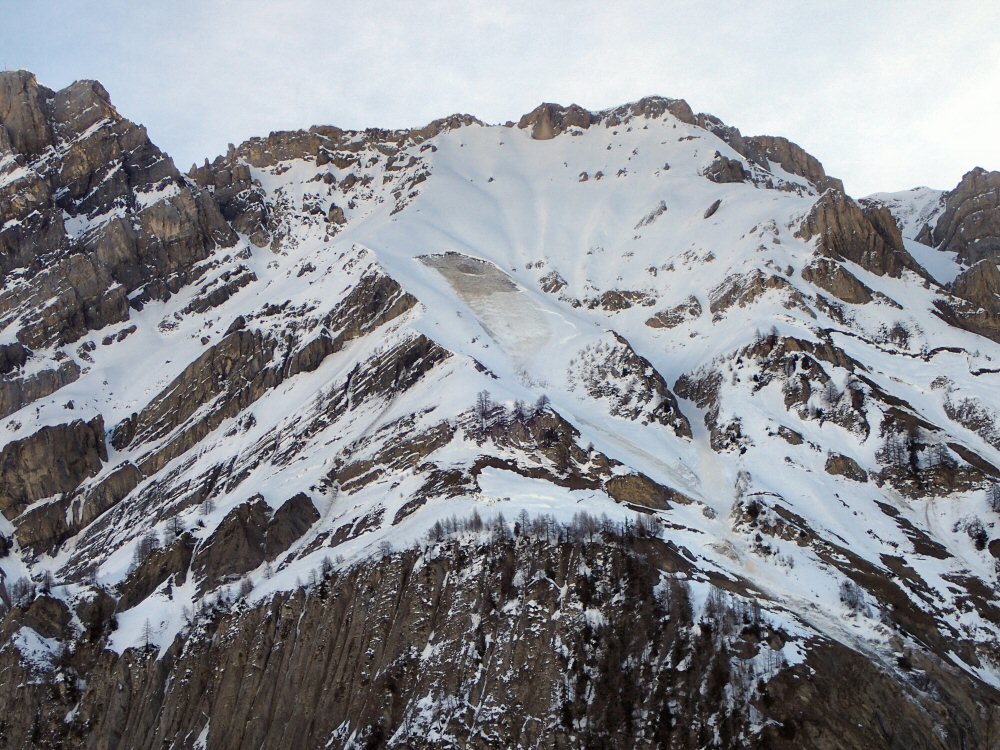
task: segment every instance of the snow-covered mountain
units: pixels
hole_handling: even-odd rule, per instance
[[[99,747],[500,747],[988,747],[1000,740],[1000,609],[996,605],[1000,496],[1000,274],[1000,174],[974,170],[950,193],[925,189],[852,200],[816,159],[782,137],[748,137],[678,100],[654,97],[600,113],[548,104],[503,127],[456,115],[409,131],[313,129],[254,138],[183,176],[93,81],[52,93],[26,73],[0,73],[0,488],[3,597],[4,743]]]

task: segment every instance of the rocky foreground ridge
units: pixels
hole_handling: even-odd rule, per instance
[[[997,578],[1000,555],[1000,433],[995,405],[1000,384],[1000,174],[975,168],[949,193],[920,189],[853,200],[815,158],[783,137],[748,136],[678,99],[654,97],[600,112],[546,103],[503,127],[458,114],[412,130],[313,128],[252,139],[183,175],[94,81],[51,92],[27,72],[0,73],[0,672],[0,747],[668,747],[963,748],[1000,746]]]

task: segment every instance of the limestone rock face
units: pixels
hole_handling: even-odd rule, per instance
[[[12,414],[25,405],[54,393],[63,387],[77,380],[80,376],[80,365],[70,360],[50,370],[43,370],[27,377],[0,377],[0,418]]]
[[[821,193],[829,189],[844,193],[844,187],[841,180],[827,175],[820,161],[793,142],[781,137],[763,135],[755,136],[743,136],[737,128],[727,125],[720,119],[710,114],[700,113],[693,118],[696,124],[716,135],[749,161],[765,170],[770,171],[772,163],[777,164],[786,172],[806,179]]]
[[[957,296],[968,301],[990,313],[1000,314],[1000,273],[994,260],[982,260],[963,272],[952,282],[951,291]]]
[[[517,127],[523,129],[530,127],[532,137],[536,140],[548,140],[560,134],[571,127],[588,128],[597,120],[592,113],[575,104],[565,107],[561,105],[549,103],[544,103],[520,118]]]
[[[149,141],[145,129],[118,115],[104,87],[93,81],[80,81],[56,93],[40,86],[30,73],[0,73],[0,125],[8,135],[9,153],[0,163],[0,283],[0,325],[18,325],[18,340],[34,349],[74,341],[87,331],[129,318],[127,295],[144,287],[148,298],[163,299],[193,279],[195,264],[204,259],[216,245],[232,245],[236,239],[213,200],[183,179],[169,158]]]
[[[18,342],[14,342],[10,344],[0,344],[0,375],[5,375],[23,367],[31,354],[31,351]]]
[[[251,138],[238,146],[230,146],[226,154],[200,166],[193,166],[188,175],[193,183],[211,193],[226,221],[239,232],[247,235],[255,246],[279,249],[294,223],[301,220],[326,222],[331,236],[348,221],[350,207],[354,206],[358,194],[367,195],[371,188],[371,177],[364,174],[366,168],[385,160],[383,182],[398,181],[393,193],[399,211],[413,195],[413,188],[427,177],[420,157],[411,155],[404,159],[400,153],[404,147],[419,144],[439,134],[455,128],[483,124],[477,118],[466,114],[455,114],[434,121],[421,128],[393,130],[372,128],[362,131],[351,131],[331,126],[315,126],[307,130],[271,132],[268,136]],[[271,197],[251,174],[251,170],[271,170],[293,160],[300,160],[320,166],[329,165],[346,172],[338,179],[331,172],[325,175],[321,183],[323,194],[315,193],[298,205]]]
[[[45,638],[55,638],[65,636],[71,617],[70,613],[64,602],[48,593],[44,593],[34,599],[25,607],[16,609],[6,629],[13,625],[29,627]],[[3,634],[9,638],[10,632]]]
[[[645,321],[646,325],[652,328],[673,328],[688,321],[697,319],[703,312],[701,304],[697,297],[690,295],[685,301],[668,309],[660,311]]]
[[[819,258],[811,264],[803,269],[802,274],[804,279],[829,292],[840,300],[853,304],[866,304],[873,299],[873,291],[853,275],[841,264],[828,258]]]
[[[155,591],[170,578],[172,585],[181,585],[185,582],[195,543],[191,535],[186,533],[181,535],[169,546],[156,549],[141,563],[122,585],[121,594],[117,605],[119,610],[126,610],[136,605]]]
[[[0,121],[7,149],[19,153],[30,155],[38,154],[52,139],[51,126],[45,116],[49,91],[38,85],[35,75],[23,70],[0,75]]]
[[[740,161],[719,154],[706,171],[705,176],[714,182],[721,183],[732,183],[745,182],[750,176]]]
[[[305,493],[298,493],[280,506],[269,521],[264,542],[264,559],[273,560],[286,550],[320,519],[320,515],[311,499]]]
[[[91,483],[85,482],[81,488],[71,493],[65,493],[56,500],[32,506],[15,519],[15,535],[22,548],[30,550],[34,553],[43,552],[53,553],[65,539],[84,528],[127,496],[139,483],[143,477],[135,465],[126,461],[97,481]]]
[[[668,112],[680,121],[692,125],[697,124],[696,118],[689,104],[684,99],[676,99],[659,96],[644,97],[636,102],[609,110],[602,114],[604,124],[613,127],[634,118],[649,119],[655,119],[662,118]]]
[[[825,470],[830,474],[844,476],[852,480],[863,483],[868,481],[868,475],[866,471],[860,467],[856,461],[850,457],[839,454],[830,454],[827,459],[825,466]]]
[[[965,174],[955,188],[944,196],[945,209],[933,228],[925,227],[917,239],[945,251],[957,252],[960,260],[968,264],[973,264],[985,258],[1000,260],[1000,172],[990,172],[978,167]]]
[[[71,505],[71,517],[74,528],[82,528],[126,497],[141,482],[142,476],[137,467],[130,462],[126,461],[107,474],[99,481],[90,485],[73,497]]]
[[[814,185],[821,193],[831,188],[843,194],[844,188],[841,180],[827,175],[820,161],[796,144],[783,137],[769,136],[754,136],[743,138],[744,150],[740,150],[747,158],[765,168],[769,167],[768,162],[778,163],[787,173],[803,177]]]
[[[643,474],[616,475],[604,484],[608,494],[620,502],[636,506],[661,510],[671,507],[672,502],[676,503],[687,504],[690,500],[675,490],[662,486]]]
[[[1000,341],[1000,274],[993,259],[984,259],[962,272],[950,285],[950,291],[959,299],[950,301],[940,300],[937,304],[938,310],[944,319],[956,326],[968,330],[996,341]]]
[[[992,726],[976,709],[996,695],[981,683],[962,683],[948,662],[922,659],[915,665],[931,690],[913,688],[836,641],[826,640],[802,663],[784,670],[766,686],[771,700],[755,700],[753,708],[724,713],[720,708],[740,680],[723,668],[732,652],[752,656],[781,651],[789,634],[764,622],[698,635],[687,588],[662,570],[689,570],[691,562],[671,544],[656,540],[608,540],[597,530],[591,540],[563,544],[561,549],[509,540],[478,548],[447,547],[429,561],[410,552],[325,577],[310,591],[285,592],[260,604],[206,618],[203,638],[175,640],[163,657],[140,643],[121,654],[80,652],[73,665],[86,666],[87,679],[78,692],[64,692],[27,676],[7,649],[0,657],[10,679],[0,682],[0,702],[40,705],[41,711],[12,711],[4,733],[11,747],[47,745],[100,750],[181,746],[202,732],[210,716],[210,748],[348,746],[347,738],[378,748],[390,736],[413,748],[435,747],[427,727],[454,723],[449,735],[468,747],[551,746],[636,747],[655,736],[657,747],[702,748],[706,734],[677,714],[720,729],[723,746],[734,746],[743,727],[762,718],[769,723],[759,744],[774,748],[940,748],[935,729],[968,739],[968,747],[987,747]],[[588,690],[552,705],[551,694],[566,685],[566,656],[586,664]],[[38,605],[37,623],[52,633],[67,617]],[[461,689],[477,697],[457,708],[443,698]],[[86,613],[99,629],[103,602],[93,602]],[[642,720],[630,720],[622,702],[635,707]],[[524,726],[523,715],[553,717]],[[412,705],[431,695],[419,716]],[[889,715],[895,742],[885,741]],[[686,685],[691,681],[708,686],[704,692]],[[530,675],[531,679],[502,679],[509,674]]]
[[[85,479],[96,474],[107,457],[103,420],[99,416],[88,422],[80,420],[68,424],[45,427],[27,438],[8,443],[0,453],[0,511],[11,521],[27,507],[38,500],[74,490]]]
[[[899,277],[905,268],[925,276],[923,270],[904,248],[899,230],[887,209],[880,207],[865,210],[842,192],[830,190],[822,196],[806,218],[796,236],[806,240],[819,237],[819,251],[836,260],[849,260],[877,275]]]
[[[247,234],[258,248],[267,244],[268,238],[267,228],[270,220],[270,209],[264,197],[263,190],[252,181],[249,165],[239,162],[229,163],[218,160],[217,166],[206,165],[192,170],[190,176],[199,186],[212,189],[214,197],[224,218],[239,232]]]
[[[203,589],[211,589],[221,582],[231,579],[256,568],[264,562],[273,560],[287,549],[319,519],[319,514],[309,497],[300,492],[274,512],[259,494],[231,511],[213,534],[196,553],[192,565],[192,570],[202,578],[201,585]]]
[[[988,258],[943,288],[909,257],[893,219],[875,200],[852,202],[812,156],[784,138],[749,137],[677,99],[651,97],[598,113],[546,103],[522,119],[521,132],[456,114],[412,130],[312,128],[253,138],[183,176],[92,80],[49,92],[29,74],[0,74],[0,438],[0,707],[0,747],[247,747],[883,747],[991,746],[1000,712],[992,664],[1000,663],[1000,610],[994,605],[989,501],[1000,474],[998,417],[989,397],[997,353],[958,326],[1000,339],[1000,272]],[[896,502],[942,496],[967,529],[933,527],[923,505]],[[883,635],[863,647],[842,629],[844,616]],[[815,599],[800,584],[828,581]]]
[[[267,526],[273,512],[262,497],[258,495],[229,512],[213,534],[197,552],[192,563],[192,569],[203,581],[202,588],[208,590],[221,582],[243,574],[259,566],[264,560],[264,546]]]

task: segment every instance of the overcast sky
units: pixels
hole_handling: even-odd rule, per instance
[[[31,69],[43,84],[56,89],[83,77],[101,80],[121,113],[147,126],[153,140],[172,155],[182,169],[253,135],[323,123],[355,128],[415,126],[452,112],[470,112],[491,123],[515,119],[544,100],[601,109],[652,94],[686,98],[695,110],[715,114],[744,133],[785,135],[811,152],[856,195],[923,185],[949,189],[974,165],[1000,170],[1000,4],[997,0],[786,2],[592,2],[588,0],[425,2],[289,0],[173,0],[166,2],[103,0],[0,0],[0,69]]]

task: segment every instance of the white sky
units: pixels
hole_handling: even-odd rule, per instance
[[[173,0],[166,2],[103,0],[0,0],[0,69],[31,69],[43,84],[56,89],[82,77],[100,79],[123,115],[146,125],[153,140],[173,156],[181,170],[253,135],[323,123],[353,128],[415,126],[456,111],[473,113],[489,123],[515,119],[544,100],[601,109],[652,94],[686,98],[695,110],[713,113],[746,134],[783,134],[813,154],[856,195],[923,185],[949,189],[974,165],[1000,170],[1000,0],[845,0],[617,2],[583,0],[423,2],[308,0]]]

